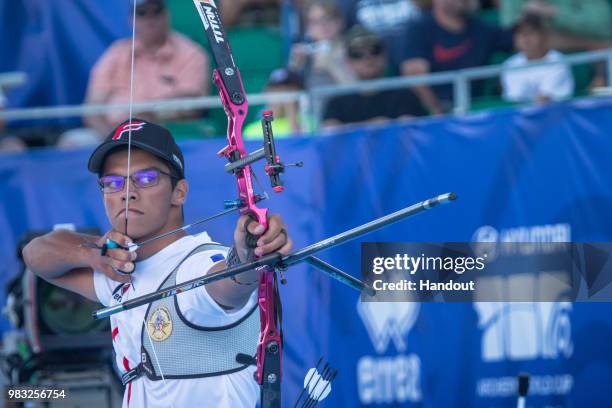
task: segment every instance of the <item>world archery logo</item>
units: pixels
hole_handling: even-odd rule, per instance
[[[127,133],[137,131],[143,129],[143,128],[146,123],[144,122],[130,122],[117,127],[112,137],[112,140],[120,140],[124,133]]]
[[[377,352],[381,354],[386,351],[392,340],[398,353],[406,351],[406,342],[405,338],[413,326],[419,314],[420,304],[412,302],[408,303],[392,302],[364,302],[360,301],[357,305],[357,311],[363,321],[372,342]]]

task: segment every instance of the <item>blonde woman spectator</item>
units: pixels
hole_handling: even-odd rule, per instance
[[[519,52],[508,59],[504,64],[510,68],[516,68],[532,62],[559,62],[553,65],[539,66],[508,70],[502,74],[503,95],[506,100],[518,102],[522,101],[545,102],[552,100],[559,100],[571,97],[574,90],[574,81],[570,67],[566,64],[560,61],[563,56],[560,52],[550,49],[548,43],[548,33],[545,23],[541,17],[533,14],[526,14],[516,24],[514,41]]]
[[[306,87],[348,82],[354,80],[346,63],[346,52],[342,36],[344,25],[340,12],[333,1],[325,0],[313,0],[306,10],[306,42],[294,44],[290,52],[289,65],[291,69],[303,73]]]

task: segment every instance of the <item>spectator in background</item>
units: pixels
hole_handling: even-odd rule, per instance
[[[504,71],[502,75],[503,96],[506,100],[516,102],[526,101],[543,103],[552,100],[557,100],[572,97],[574,89],[574,81],[570,67],[566,64],[559,61],[564,57],[557,51],[550,49],[548,43],[548,32],[544,19],[538,15],[526,14],[515,25],[515,44],[519,52],[507,60],[504,65],[510,68],[516,68],[531,62],[559,62],[554,65],[527,67],[519,70],[515,69]]]
[[[510,26],[524,13],[536,14],[551,21],[552,31],[549,36],[550,46],[555,49],[563,51],[594,50],[612,47],[612,0],[500,0],[500,16],[503,26]],[[606,70],[605,63],[594,64],[594,73],[590,87],[605,86],[606,82]]]
[[[469,15],[471,1],[467,0],[433,0],[433,7],[431,13],[425,13],[418,21],[410,25],[405,35],[410,41],[406,43],[401,69],[402,75],[414,75],[453,70],[486,65],[496,51],[512,51],[512,33],[484,23]],[[452,105],[452,84],[432,87],[423,86],[414,88],[424,106],[435,114],[449,111]],[[472,88],[473,93],[477,95],[481,92],[482,83],[474,82]]]
[[[370,122],[425,115],[426,113],[415,94],[408,89],[393,89],[381,91],[370,91],[338,96],[333,98],[328,102],[323,118],[323,126],[330,127],[351,123]],[[360,26],[354,26],[347,35],[347,49],[349,65],[359,80],[371,80],[383,77],[387,66],[387,57],[382,40],[377,36]]]
[[[552,46],[557,49],[568,50],[604,48],[611,45],[612,33],[612,3],[608,0],[500,0],[500,17],[502,25],[511,26],[524,13],[536,14],[544,18],[550,19],[553,32],[551,36]]]
[[[422,14],[423,10],[430,6],[431,0],[337,0],[338,6],[342,11],[347,28],[357,24],[378,35],[384,43],[388,59],[394,73],[399,72],[400,59],[402,55],[401,48],[404,43],[411,40],[402,36],[410,24]]]
[[[281,0],[217,0],[221,17],[224,27],[228,29],[238,26],[246,27],[262,25],[266,25],[275,26],[279,24],[280,14],[280,6]]]
[[[134,57],[134,82],[133,87],[134,103],[174,98],[203,96],[209,93],[210,72],[207,56],[201,47],[182,35],[171,30],[169,24],[169,17],[164,0],[136,0],[136,33]],[[86,102],[90,104],[104,104],[127,103],[130,97],[131,39],[124,39],[113,43],[92,69],[87,92]],[[128,112],[113,112],[103,115],[91,115],[86,118],[86,123],[101,135],[105,135],[128,116]],[[186,112],[156,113],[138,113],[138,117],[152,121],[184,119],[197,116],[200,112]]]
[[[311,122],[311,118],[304,118],[300,117],[299,106],[297,101],[292,102],[274,103],[267,106],[264,110],[271,110],[274,115],[274,119],[273,126],[274,136],[280,137],[284,137],[301,132],[301,125],[304,120]],[[278,68],[271,73],[264,93],[297,92],[303,90],[303,82],[299,74],[286,68]],[[261,139],[263,135],[261,121],[257,120],[244,127],[243,136],[248,139]]]
[[[346,64],[346,52],[342,36],[344,25],[340,12],[332,0],[313,0],[306,9],[306,42],[294,44],[291,50],[289,64],[290,69],[303,73],[306,88],[316,86],[347,82],[353,80]]]

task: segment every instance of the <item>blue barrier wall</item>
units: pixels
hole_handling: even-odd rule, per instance
[[[117,39],[130,35],[129,1],[121,0],[92,1],[86,0],[62,1],[29,0],[0,0],[0,72],[11,71],[24,71],[28,76],[27,83],[8,92],[8,107],[45,106],[82,103],[87,86],[90,69],[110,44]],[[55,119],[44,121],[64,125],[76,124],[81,121],[77,118]]]
[[[575,241],[612,241],[612,191],[612,139],[612,99],[583,101],[540,108],[428,120],[411,124],[362,128],[316,138],[280,140],[277,147],[286,162],[305,161],[305,168],[290,170],[286,177],[286,192],[268,201],[273,210],[283,213],[298,247],[439,193],[456,191],[460,200],[368,236],[366,241],[464,241],[483,238],[510,241],[569,239]],[[608,304],[361,304],[356,293],[302,266],[288,272],[288,285],[283,288],[286,344],[284,364],[286,399],[298,394],[307,368],[323,355],[341,370],[330,398],[330,406],[508,406],[514,402],[514,378],[520,370],[533,373],[531,406],[612,406],[612,397],[605,385],[612,384],[612,307]],[[0,158],[0,265],[2,284],[19,269],[13,254],[18,237],[28,230],[49,228],[58,223],[72,222],[79,227],[108,228],[94,176],[84,170],[89,151],[40,151]],[[223,199],[234,198],[234,180],[222,171],[223,160],[212,157],[224,145],[222,140],[183,143],[191,189],[185,214],[188,221],[220,210]],[[321,257],[354,274],[359,274],[359,242],[355,242],[327,252]],[[224,219],[206,227],[214,238],[226,242],[231,238],[233,219]]]

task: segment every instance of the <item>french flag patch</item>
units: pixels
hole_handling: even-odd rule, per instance
[[[219,253],[220,254],[215,254],[210,257],[213,262],[218,262],[224,259],[225,259],[223,254]]]

